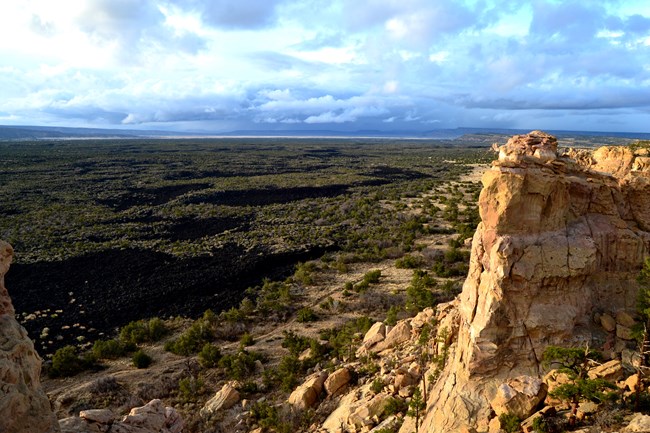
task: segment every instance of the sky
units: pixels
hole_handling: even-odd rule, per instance
[[[636,132],[650,132],[650,0],[109,0],[4,0],[0,5],[0,124],[150,129],[223,132],[237,130],[378,130],[419,131],[465,127]]]

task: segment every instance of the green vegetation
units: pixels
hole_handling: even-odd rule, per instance
[[[301,308],[303,309],[298,310],[296,320],[300,323],[313,322],[318,320],[318,316],[312,309],[308,307]]]
[[[407,298],[405,308],[409,311],[414,312],[418,312],[428,307],[433,307],[438,303],[438,298],[430,289],[435,287],[437,283],[429,274],[427,271],[416,269],[414,271],[411,283],[407,289]]]
[[[508,413],[504,413],[499,416],[499,420],[501,429],[507,433],[518,433],[521,429],[521,421],[516,415]]]
[[[153,318],[149,320],[142,320],[134,321],[121,328],[119,336],[119,341],[126,345],[135,345],[147,342],[156,342],[163,338],[169,331],[162,320],[158,318]]]
[[[356,319],[353,319],[345,323],[341,328],[335,329],[328,329],[321,331],[320,336],[322,340],[327,340],[331,348],[331,356],[343,359],[353,359],[357,348],[363,335],[368,331],[374,322],[369,317],[363,316]]]
[[[136,346],[132,344],[126,344],[120,341],[113,339],[109,340],[98,340],[94,343],[91,351],[93,356],[97,359],[116,359],[125,356],[126,354],[135,350]]]
[[[566,373],[571,381],[570,383],[562,384],[549,393],[552,397],[561,399],[571,404],[571,415],[569,421],[570,426],[575,425],[578,406],[581,400],[586,400],[601,403],[616,397],[613,393],[605,393],[609,389],[615,389],[615,385],[603,379],[589,379],[588,374],[593,360],[599,358],[599,353],[588,348],[566,348],[555,346],[548,346],[543,353],[543,361],[547,366],[554,363],[560,365],[559,371]]]
[[[81,372],[90,368],[94,365],[94,359],[86,357],[79,357],[76,348],[72,346],[66,346],[56,351],[52,358],[52,363],[48,371],[48,375],[51,377],[66,377],[73,376]]]
[[[219,361],[221,357],[221,353],[219,347],[213,344],[209,343],[205,343],[201,350],[198,354],[198,360],[200,365],[205,368],[213,368],[217,366]]]
[[[259,353],[251,351],[250,352],[242,349],[235,354],[222,355],[218,362],[218,366],[224,369],[224,371],[229,378],[236,380],[242,380],[254,373],[256,366],[256,361],[266,361],[263,355]]]
[[[211,310],[207,310],[202,317],[196,320],[190,327],[174,340],[168,341],[165,345],[165,350],[169,351],[178,355],[188,356],[196,353],[203,348],[206,343],[208,343],[215,338],[215,327],[217,323],[217,317]]]
[[[138,350],[133,354],[132,358],[132,362],[135,367],[139,369],[143,369],[149,367],[153,361],[151,357],[142,350]]]
[[[415,420],[415,433],[418,433],[420,424],[420,421],[424,411],[426,408],[426,402],[423,398],[419,387],[416,387],[413,393],[411,400],[409,404],[409,408],[407,412],[407,416],[412,416]]]
[[[406,269],[413,269],[420,268],[424,263],[421,257],[408,254],[400,259],[396,260],[395,265],[397,268]]]

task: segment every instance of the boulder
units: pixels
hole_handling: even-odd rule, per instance
[[[614,382],[623,378],[624,374],[623,367],[621,361],[617,360],[611,360],[590,370],[588,373],[589,378],[592,379],[601,378],[610,381]]]
[[[381,322],[375,322],[371,327],[365,335],[363,341],[361,345],[357,351],[357,356],[361,356],[365,354],[375,345],[380,342],[384,340],[386,335],[386,326]]]
[[[221,410],[228,409],[235,405],[240,399],[239,393],[231,383],[227,383],[209,400],[208,400],[200,411],[200,415],[203,417],[207,417],[212,415]]]
[[[384,393],[379,393],[367,402],[360,405],[348,418],[348,424],[354,425],[355,427],[360,428],[376,424],[375,420],[380,418],[389,402],[393,400],[393,397]]]
[[[631,328],[624,326],[620,324],[616,324],[616,336],[621,339],[624,340],[629,341],[634,340],[634,336]]]
[[[628,313],[624,311],[619,311],[616,315],[616,323],[619,324],[628,328],[633,328],[636,323],[636,322],[632,316]]]
[[[90,422],[94,422],[102,424],[108,424],[112,423],[115,417],[112,411],[108,409],[92,409],[88,410],[84,410],[79,413],[79,418]]]
[[[608,332],[614,332],[616,329],[616,321],[611,315],[607,314],[604,314],[600,316],[600,323],[603,328]]]
[[[320,395],[323,389],[324,382],[328,376],[326,371],[322,371],[314,374],[307,378],[304,383],[295,389],[291,394],[288,400],[288,403],[300,409],[305,409],[313,407],[318,401]]]
[[[521,430],[525,433],[532,433],[536,430],[532,427],[536,419],[542,417],[542,418],[551,417],[556,415],[556,411],[555,407],[551,406],[547,406],[542,409],[538,411],[526,419],[521,423]]]
[[[421,329],[425,325],[431,323],[434,317],[435,313],[432,307],[428,307],[421,311],[416,316],[411,319],[410,325],[413,329],[417,330]]]
[[[342,367],[334,372],[328,376],[324,383],[325,389],[330,396],[336,393],[349,383],[352,377],[350,371],[346,367]]]
[[[161,400],[155,399],[143,406],[131,409],[128,415],[124,416],[121,421],[114,421],[112,414],[109,410],[89,410],[81,411],[78,417],[71,417],[60,420],[59,424],[62,433],[182,433],[184,422],[176,410],[170,407],[165,407]]]
[[[498,416],[508,413],[515,415],[521,419],[525,419],[535,412],[538,405],[543,401],[546,396],[548,387],[541,379],[528,376],[520,376],[509,380],[498,387],[496,395],[490,402],[491,407]]]
[[[399,322],[387,333],[385,339],[372,347],[371,350],[374,352],[380,352],[398,345],[410,340],[411,336],[410,318]]]
[[[395,389],[399,391],[402,388],[408,387],[414,385],[418,383],[419,379],[407,372],[398,372],[395,377],[394,384]]]
[[[634,416],[627,426],[621,430],[624,433],[645,433],[650,432],[650,416],[639,413],[635,413]]]
[[[365,335],[363,340],[363,344],[367,345],[369,347],[377,343],[385,338],[386,332],[386,325],[382,322],[375,322],[371,327]]]
[[[34,433],[57,432],[61,428],[51,409],[49,400],[43,391],[40,382],[41,359],[35,350],[33,343],[29,338],[25,329],[16,321],[14,308],[4,282],[4,276],[8,272],[13,256],[13,248],[7,243],[0,240],[0,336],[2,341],[0,345],[0,431],[15,433]]]

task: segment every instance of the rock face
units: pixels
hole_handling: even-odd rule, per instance
[[[59,431],[58,424],[51,410],[49,401],[40,386],[40,378],[41,360],[36,351],[24,328],[18,324],[14,316],[14,309],[4,284],[4,275],[9,269],[13,255],[13,250],[9,244],[0,240],[0,431],[10,433],[30,433],[53,432]]]
[[[300,409],[306,409],[312,407],[316,404],[323,389],[324,383],[327,378],[327,372],[323,371],[314,374],[307,378],[304,383],[293,391],[288,400],[288,403]]]
[[[226,383],[204,406],[200,411],[201,416],[206,417],[214,414],[223,409],[228,409],[236,404],[240,399],[240,394],[231,383]]]
[[[59,421],[62,433],[99,433],[103,432],[126,433],[182,433],[184,422],[176,410],[170,407],[166,407],[161,400],[155,399],[143,406],[134,408],[118,422],[112,412],[106,409],[81,411],[78,417],[69,417]]]
[[[465,427],[486,430],[492,416],[489,401],[497,394],[497,388],[509,378],[523,375],[539,377],[541,355],[547,345],[579,345],[593,340],[592,317],[596,312],[606,312],[613,318],[621,311],[634,311],[637,287],[635,279],[650,248],[650,171],[644,154],[625,148],[610,147],[599,149],[591,155],[581,151],[558,154],[556,139],[538,130],[526,135],[515,136],[499,149],[499,158],[482,178],[483,188],[479,199],[480,223],[473,239],[469,273],[460,298],[457,342],[451,347],[449,361],[440,379],[429,394],[428,412],[420,431],[458,431]]]

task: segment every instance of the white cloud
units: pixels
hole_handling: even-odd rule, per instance
[[[592,115],[594,128],[602,126],[604,109],[625,128],[647,129],[650,120],[649,83],[650,13],[645,2],[559,2],[550,0],[493,2],[441,0],[376,0],[371,3],[353,0],[289,0],[261,2],[254,0],[66,0],[66,8],[49,0],[26,0],[3,4],[0,19],[0,116],[7,121],[58,122],[153,125],[200,125],[203,129],[232,127],[240,129],[265,123],[274,127],[322,123],[341,128],[380,127],[415,127],[435,122],[442,127],[494,122],[502,126],[559,122],[557,113],[576,118],[584,128]]]

